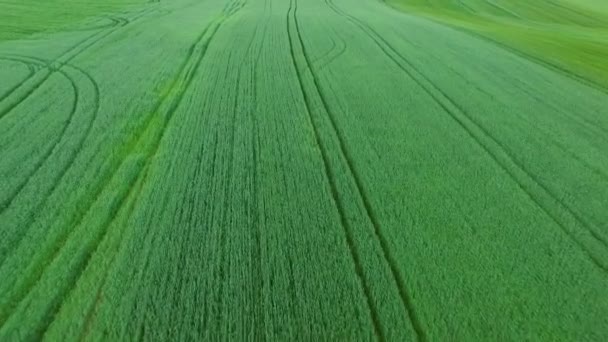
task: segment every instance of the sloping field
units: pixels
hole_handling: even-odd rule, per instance
[[[56,32],[64,30],[87,29],[93,30],[119,22],[121,18],[119,12],[131,7],[138,8],[146,0],[106,0],[102,1],[80,0],[0,0],[0,41],[10,39],[27,39],[30,35],[41,32]],[[91,20],[86,25],[81,22]],[[82,26],[77,27],[77,23]]]
[[[386,0],[387,4],[408,12],[412,12],[472,33],[496,43],[528,59],[532,59],[555,71],[563,73],[592,86],[608,87],[608,64],[605,59],[608,54],[608,2],[599,0],[538,0],[534,1],[520,0]]]
[[[493,16],[455,13],[448,6],[433,10],[413,1],[398,6],[371,0],[181,0],[140,3],[115,0],[115,5],[86,4],[61,26],[50,19],[57,12],[45,12],[38,27],[23,21],[23,31],[2,26],[0,49],[0,341],[147,340],[329,340],[446,341],[607,340],[608,329],[608,90],[587,72],[592,58],[605,71],[605,6],[595,0],[579,1],[581,15],[544,11],[545,19],[522,16],[512,20],[543,28],[584,27],[584,20],[593,20],[597,50],[578,50],[582,57],[527,51]],[[523,1],[489,0],[483,3],[510,4],[503,12],[538,13]],[[494,32],[478,30],[492,20]],[[575,49],[560,40],[561,51]]]

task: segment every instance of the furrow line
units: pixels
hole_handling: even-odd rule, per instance
[[[297,0],[292,0],[288,9],[286,23],[291,56],[294,68],[302,95],[310,123],[314,133],[316,145],[318,146],[323,162],[324,172],[328,181],[334,204],[338,212],[345,235],[348,248],[355,267],[355,271],[365,296],[367,304],[369,308],[374,329],[374,334],[379,340],[384,341],[385,339],[376,304],[372,299],[371,290],[365,279],[362,263],[355,246],[355,239],[353,236],[352,228],[346,217],[345,209],[340,197],[334,174],[331,169],[327,150],[321,140],[319,129],[313,116],[311,110],[311,100],[302,79],[302,75],[298,66],[292,35],[296,35],[296,37],[299,41],[299,33],[292,33],[290,21],[291,15],[295,24],[296,18]]]
[[[555,8],[561,9],[571,14],[578,16],[579,18],[583,18],[591,21],[597,25],[604,25],[604,28],[607,23],[597,18],[591,16],[578,10],[571,7],[565,5],[556,1],[548,0],[542,1],[551,5]],[[583,26],[580,23],[573,21],[573,24]],[[586,27],[598,27],[596,26],[591,26],[583,25]]]
[[[205,215],[204,213],[197,212],[197,203],[204,203],[207,208],[204,198],[203,191],[196,191],[200,188],[199,184],[205,183],[208,179],[203,165],[208,165],[205,161],[204,156],[209,155],[208,151],[209,144],[207,139],[198,139],[195,135],[186,145],[193,146],[198,142],[197,152],[194,158],[196,162],[193,177],[185,181],[190,184],[190,189],[182,194],[188,199],[181,203],[176,225],[185,225],[186,228],[182,235],[180,233],[178,260],[174,275],[177,278],[186,273],[193,268],[191,264],[194,259],[192,256],[197,255],[201,248],[200,245],[192,243],[196,236],[197,226]],[[173,292],[173,303],[180,303],[172,308],[186,315],[183,317],[193,317],[193,307],[198,307],[197,303],[197,293],[192,297],[186,284],[179,286],[180,290]],[[182,320],[180,327],[181,331],[193,331],[192,326],[192,321]],[[191,124],[197,127],[204,127],[206,122],[204,115],[199,115],[195,123]],[[186,302],[179,299],[189,297],[190,295],[191,300]]]
[[[213,139],[212,148],[210,149],[212,152],[210,168],[211,168],[210,173],[211,188],[212,188],[211,192],[214,193],[215,187],[215,180],[217,160],[218,150],[218,145],[219,137],[216,129]],[[202,310],[202,316],[200,320],[205,325],[207,325],[211,318],[212,310],[211,306],[209,302],[205,302],[205,304]],[[212,211],[208,217],[208,223],[210,227],[215,219],[215,213]],[[210,269],[214,269],[211,266]]]
[[[241,67],[237,69],[237,75],[235,87],[234,89],[235,93],[232,105],[232,114],[228,128],[230,132],[229,146],[227,150],[229,156],[227,165],[228,169],[223,176],[224,186],[223,193],[224,197],[223,212],[219,227],[220,231],[220,259],[219,263],[218,296],[217,303],[219,304],[217,321],[218,323],[223,321],[224,308],[222,304],[224,299],[224,288],[227,281],[226,272],[226,263],[228,251],[226,246],[227,242],[227,229],[231,226],[230,222],[232,218],[230,211],[231,206],[229,205],[230,197],[232,194],[230,187],[231,186],[234,172],[235,138],[235,134],[236,118],[239,98],[238,94],[240,87],[241,70],[243,63],[241,63]],[[230,64],[230,58],[228,58],[226,63]],[[227,70],[231,68],[227,67]]]
[[[258,185],[258,156],[260,149],[260,137],[258,123],[256,116],[258,108],[258,67],[266,38],[267,31],[269,24],[265,22],[259,49],[255,58],[251,76],[251,86],[253,93],[253,103],[249,111],[252,128],[251,140],[252,154],[252,203],[253,238],[255,246],[254,249],[253,261],[255,264],[254,279],[258,279],[254,293],[254,301],[258,303],[259,312],[257,312],[259,323],[262,328],[253,327],[259,332],[258,338],[262,340],[266,339],[266,324],[264,296],[265,281],[264,278],[264,268],[262,242],[263,240],[262,235],[263,231],[259,222],[259,209],[258,196],[259,192]]]
[[[220,260],[219,265],[220,269],[218,297],[219,308],[217,321],[222,322],[224,308],[222,304],[224,297],[224,286],[226,282],[226,272],[224,269],[227,257],[227,231],[226,227],[232,227],[228,222],[229,218],[233,218],[230,212],[229,198],[232,194],[230,188],[234,174],[235,144],[235,133],[237,118],[237,113],[239,109],[239,96],[241,77],[245,63],[241,62],[237,70],[236,82],[234,89],[234,97],[232,105],[232,116],[229,127],[230,135],[228,166],[227,174],[224,175],[225,184],[224,189],[224,202],[222,219],[223,227],[220,232]],[[245,50],[244,58],[246,58],[250,51],[258,30],[259,26],[256,24],[252,38],[249,42]],[[245,2],[238,4],[236,12],[245,5]],[[230,64],[231,59],[227,57],[227,64]],[[227,67],[227,71],[231,69]]]

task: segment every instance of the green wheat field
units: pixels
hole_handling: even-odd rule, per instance
[[[599,0],[270,0],[0,0],[0,341],[542,341],[608,341],[608,2]]]

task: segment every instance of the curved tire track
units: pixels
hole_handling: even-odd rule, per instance
[[[0,121],[20,104],[28,98],[47,81],[53,72],[59,70],[64,66],[80,55],[88,49],[116,31],[130,23],[152,13],[156,9],[142,10],[142,12],[130,20],[113,16],[109,17],[113,24],[106,29],[94,33],[81,40],[77,43],[73,45],[61,55],[53,60],[46,68],[48,73],[35,82],[27,89],[20,94],[14,95],[15,99],[9,99],[9,97],[22,87],[25,88],[24,84],[35,75],[27,79],[9,93],[0,98]],[[8,102],[8,105],[3,105],[3,102]]]
[[[80,95],[75,80],[64,71],[59,69],[57,72],[66,79],[67,79],[71,86],[73,93],[74,100],[66,121],[56,138],[51,143],[45,151],[40,159],[36,162],[34,167],[8,196],[7,198],[0,202],[0,214],[9,207],[14,199],[21,191],[29,181],[32,176],[37,172],[55,150],[60,141],[61,141],[77,110]],[[32,63],[23,58],[17,57],[12,57],[0,56],[0,59],[11,60],[26,63]],[[46,65],[41,63],[37,65],[39,66]]]
[[[206,54],[207,48],[224,21],[237,12],[244,5],[240,5],[229,10],[228,15],[210,24],[205,29],[188,51],[187,56],[179,69],[178,75],[172,83],[171,89],[178,89],[175,95],[168,94],[159,99],[154,109],[145,121],[144,126],[133,139],[136,143],[115,161],[109,176],[98,183],[91,200],[87,204],[88,208],[79,214],[69,223],[70,229],[54,239],[43,251],[35,256],[26,269],[25,274],[13,268],[20,266],[4,264],[0,267],[0,271],[20,274],[20,278],[0,288],[7,287],[13,289],[10,298],[4,298],[0,306],[4,306],[4,319],[0,320],[0,325],[5,325],[11,320],[14,310],[18,308],[30,292],[41,280],[47,267],[59,256],[60,252],[69,239],[69,233],[75,227],[79,226],[93,206],[97,202],[106,186],[114,177],[128,156],[142,143],[141,139],[151,127],[152,117],[159,116],[163,119],[161,127],[157,131],[152,133],[154,138],[147,146],[143,146],[145,157],[145,163],[143,163],[127,186],[126,194],[116,199],[112,207],[114,212],[119,211],[126,199],[132,191],[133,186],[142,175],[142,170],[147,170],[150,163],[154,158],[168,126],[190,85]],[[113,220],[113,216],[107,217],[96,237],[92,246],[77,263],[78,267],[70,272],[70,282],[65,282],[53,302],[52,308],[46,313],[44,323],[35,330],[27,333],[34,338],[43,336],[54,315],[58,311],[63,299],[69,293],[88,264],[93,253],[103,238]],[[141,179],[144,184],[146,179]]]
[[[331,49],[325,54],[320,57],[316,60],[312,62],[311,66],[317,64],[318,71],[322,70],[328,66],[345,53],[347,46],[345,42],[332,27],[332,31],[334,31],[335,36],[339,43],[338,43],[332,38],[333,45]]]
[[[28,75],[22,80],[10,88],[6,90],[3,94],[0,94],[0,101],[8,96],[12,93],[35,74],[36,70],[36,68],[31,65],[31,64],[20,61],[14,61],[25,65],[28,69]]]
[[[76,145],[68,155],[67,160],[56,174],[56,176],[50,180],[51,187],[46,190],[43,194],[39,194],[40,201],[24,215],[29,218],[20,225],[20,236],[24,236],[35,219],[34,213],[38,212],[45,207],[50,196],[62,181],[67,171],[73,164],[76,158],[82,149],[98,116],[100,104],[100,93],[99,86],[92,76],[84,70],[74,66],[67,64],[64,67],[83,76],[90,84],[93,91],[93,107],[90,111],[90,117],[81,136]],[[35,164],[35,168],[20,182],[14,192],[10,194],[8,198],[0,204],[0,214],[10,207],[14,200],[52,155],[57,152],[57,147],[63,138],[75,115],[79,110],[79,98],[81,98],[76,82],[66,71],[58,70],[57,72],[69,79],[76,94],[74,104],[69,115],[69,119],[66,122],[60,133],[49,147],[41,159]],[[48,65],[49,61],[33,57],[14,55],[13,58],[41,65]],[[11,244],[15,248],[19,243],[20,239]],[[9,251],[2,251],[2,257],[11,252]]]

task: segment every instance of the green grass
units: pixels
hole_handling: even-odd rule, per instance
[[[587,35],[582,46],[599,37],[602,27],[585,27],[588,19],[603,20],[606,9],[590,0],[576,3],[583,17],[511,0],[509,10],[527,14],[525,21],[490,12],[486,1],[469,2],[487,10],[472,15],[444,3],[439,9],[409,2],[402,12],[375,0],[204,0],[177,0],[114,8],[38,28],[0,43],[0,164],[0,341],[151,340],[385,340],[389,341],[604,340],[608,337],[608,151],[608,94],[583,73],[602,57],[602,50],[587,50],[585,59],[567,58],[565,53],[547,54],[549,44],[573,52],[573,43],[563,43],[576,32]],[[527,35],[528,52],[513,32],[530,27],[546,33],[546,40]],[[579,78],[548,64],[558,64]]]

